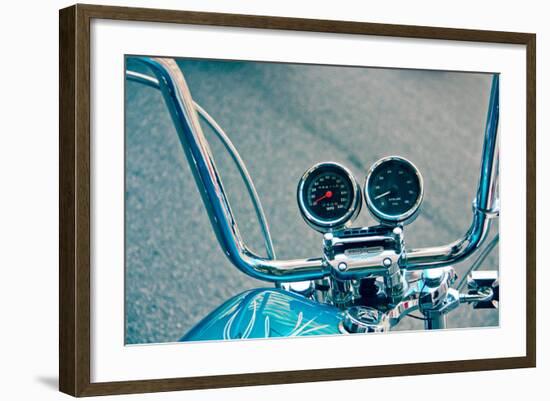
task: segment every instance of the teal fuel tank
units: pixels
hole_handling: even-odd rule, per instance
[[[333,335],[342,333],[339,328],[343,317],[341,311],[337,308],[329,305],[316,303],[300,295],[279,289],[267,289],[263,288],[246,291],[230,299],[212,312],[180,339],[180,341],[201,341],[224,340],[251,339],[319,335]]]

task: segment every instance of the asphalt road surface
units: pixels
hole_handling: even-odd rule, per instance
[[[421,213],[415,222],[405,228],[406,246],[415,247],[441,245],[453,241],[466,232],[471,220],[471,204],[477,187],[482,141],[488,103],[491,77],[486,74],[365,68],[292,65],[267,63],[181,60],[180,65],[195,100],[209,112],[228,133],[245,162],[255,183],[269,222],[278,259],[320,256],[322,236],[306,225],[299,213],[296,201],[296,185],[303,172],[316,162],[332,160],[347,165],[363,185],[365,174],[372,163],[384,156],[392,154],[402,155],[415,163],[422,173],[425,181],[425,195]],[[230,264],[219,248],[163,100],[157,90],[132,82],[126,83],[126,344],[174,342],[221,303],[246,289],[272,285],[249,278]],[[263,242],[253,209],[238,173],[224,149],[205,124],[204,129],[209,139],[243,237],[253,250],[264,256]],[[449,328],[498,325],[498,310],[474,310],[465,305],[449,315]],[[422,322],[405,317],[398,329],[421,329]],[[364,207],[355,225],[374,225],[374,221]],[[498,268],[498,247],[482,268]],[[127,67],[142,72],[149,72],[129,58]],[[468,268],[470,260],[456,266],[459,276]],[[498,230],[498,223],[492,227],[492,234]]]

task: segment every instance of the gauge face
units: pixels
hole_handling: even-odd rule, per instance
[[[423,198],[423,185],[422,178],[417,168],[409,161],[403,158],[396,156],[391,156],[382,159],[375,163],[371,168],[367,177],[365,187],[365,196],[368,207],[373,216],[382,222],[393,223],[402,223],[411,222],[415,217]]]
[[[307,205],[309,211],[320,219],[325,220],[332,220],[340,218],[346,214],[350,207],[353,195],[352,184],[348,178],[334,172],[327,171],[320,173],[311,179],[306,187]]]
[[[319,231],[325,232],[342,227],[358,213],[361,205],[360,189],[355,179],[347,169],[337,163],[327,162],[315,165],[303,175],[298,186],[298,202],[302,215],[308,224]]]

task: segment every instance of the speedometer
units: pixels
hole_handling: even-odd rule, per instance
[[[371,168],[366,179],[365,190],[365,197],[369,211],[379,221],[386,224],[405,224],[413,221],[416,216],[423,198],[423,180],[419,171],[413,163],[400,156],[389,156],[377,161]]]
[[[350,171],[338,163],[330,162],[323,162],[315,165],[305,172],[299,182],[297,195],[299,208],[306,222],[315,229],[322,232],[326,232],[341,228],[356,217],[360,210],[362,201],[360,188]]]

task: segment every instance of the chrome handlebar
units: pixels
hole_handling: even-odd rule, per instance
[[[409,269],[423,269],[429,267],[442,267],[459,262],[472,254],[481,244],[486,236],[491,218],[499,215],[498,182],[499,154],[498,149],[499,94],[499,79],[498,74],[493,75],[482,153],[480,175],[476,198],[473,204],[473,218],[471,226],[463,238],[445,246],[408,250],[402,267]]]
[[[331,268],[320,258],[284,260],[260,257],[247,248],[240,234],[210,148],[202,130],[195,105],[181,70],[173,59],[142,57],[138,59],[153,72],[157,79],[129,72],[132,79],[160,89],[171,116],[218,241],[223,251],[233,264],[243,272],[257,279],[274,282],[284,282],[314,280],[320,279],[331,274]],[[446,266],[457,262],[471,255],[481,244],[487,233],[490,218],[498,213],[497,183],[498,171],[498,153],[497,149],[499,80],[496,73],[493,77],[482,157],[480,178],[476,199],[474,203],[474,213],[472,225],[464,237],[453,243],[443,246],[408,250],[400,262],[400,267],[407,269],[420,269]],[[240,174],[246,179],[245,174]]]
[[[173,59],[142,57],[141,61],[150,68],[157,78],[161,92],[165,100],[200,193],[218,241],[223,251],[233,264],[245,273],[257,279],[277,282],[311,280],[319,279],[329,274],[329,268],[324,266],[321,258],[313,259],[278,260],[259,257],[247,248],[240,234],[210,148],[200,125],[197,113],[189,90],[181,71]]]

